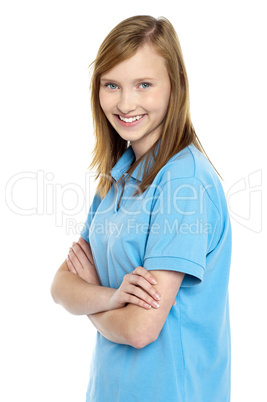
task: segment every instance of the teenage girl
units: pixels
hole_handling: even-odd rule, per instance
[[[86,402],[230,402],[230,342],[228,288],[231,248],[231,230],[225,197],[218,175],[206,156],[195,132],[190,117],[188,80],[179,42],[174,28],[167,19],[147,16],[135,16],[122,22],[112,30],[101,45],[94,63],[91,90],[92,110],[96,142],[91,166],[97,171],[98,187],[80,238],[70,249],[68,257],[56,273],[52,286],[52,294],[55,301],[73,314],[87,315],[97,330],[97,338],[92,360]]]

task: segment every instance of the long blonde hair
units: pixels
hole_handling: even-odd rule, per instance
[[[127,148],[127,141],[122,139],[108,121],[100,105],[99,98],[99,88],[101,75],[107,72],[121,62],[131,57],[145,43],[151,44],[156,52],[164,58],[171,83],[171,94],[167,113],[165,117],[161,135],[151,148],[130,167],[127,172],[129,176],[142,160],[144,163],[144,171],[143,178],[138,191],[143,192],[153,181],[156,175],[171,157],[192,143],[207,156],[196,134],[191,121],[190,112],[188,80],[179,39],[171,23],[164,17],[156,18],[149,16],[134,16],[121,22],[110,32],[101,45],[93,63],[94,68],[91,80],[91,104],[95,138],[95,147],[93,153],[93,159],[90,167],[95,169],[99,180],[97,190],[102,198],[106,195],[112,184],[110,171]],[[151,157],[154,161],[151,167]]]

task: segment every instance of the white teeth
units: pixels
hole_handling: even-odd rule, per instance
[[[133,117],[127,118],[123,118],[123,117],[119,115],[120,120],[124,121],[125,122],[130,123],[138,120],[142,118],[144,116],[142,115],[141,115]]]

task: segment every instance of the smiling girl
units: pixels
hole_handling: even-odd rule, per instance
[[[91,90],[92,109],[96,141],[92,164],[97,171],[98,187],[80,238],[70,249],[68,257],[56,273],[52,286],[52,294],[55,301],[74,314],[87,315],[97,330],[97,338],[92,360],[86,400],[92,402],[156,401],[161,402],[225,402],[230,400],[230,339],[228,289],[231,249],[231,229],[224,192],[216,172],[206,156],[193,128],[190,117],[188,81],[179,41],[171,23],[165,18],[156,19],[149,16],[136,16],[122,22],[112,30],[100,47],[94,65]]]
[[[164,60],[153,48],[150,43],[146,43],[131,57],[113,68],[102,76],[100,80],[100,85],[99,98],[101,107],[110,123],[123,140],[130,141],[137,160],[144,155],[159,138],[167,111],[170,96],[171,84]]]

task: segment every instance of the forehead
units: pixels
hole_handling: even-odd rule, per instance
[[[135,54],[131,57],[119,63],[107,72],[103,74],[101,78],[109,79],[114,78],[122,78],[139,76],[138,77],[144,76],[153,78],[157,78],[162,75],[164,76],[169,75],[168,74],[164,58],[156,52],[150,44],[146,44],[138,49]]]

